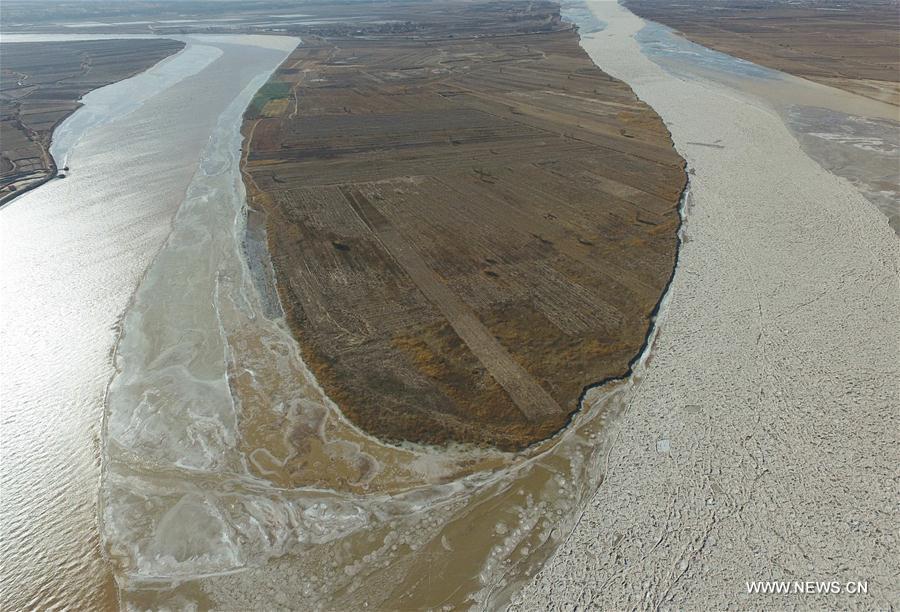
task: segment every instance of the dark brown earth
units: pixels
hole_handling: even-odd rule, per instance
[[[184,43],[172,40],[108,40],[63,42],[2,43],[2,64],[0,71],[0,204],[55,175],[56,168],[48,150],[54,128],[80,106],[78,100],[89,91],[135,75],[184,47]]]
[[[559,19],[557,5],[538,2],[473,3],[403,4],[395,18],[416,34],[369,31],[326,38],[309,35],[250,104],[244,128],[249,142],[244,165],[252,206],[266,212],[269,245],[288,322],[320,383],[351,420],[384,439],[436,443],[460,441],[517,450],[564,427],[586,385],[626,373],[648,330],[649,317],[671,274],[676,256],[679,196],[686,181],[682,163],[660,118],[625,86],[597,69],[579,46],[576,32]],[[429,23],[414,23],[409,16],[426,14]]]
[[[672,27],[699,44],[769,67],[896,105],[900,105],[900,2],[896,0],[693,0],[689,2],[672,2],[668,0],[625,0],[624,4],[637,15]]]

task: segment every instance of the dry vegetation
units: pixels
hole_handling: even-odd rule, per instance
[[[171,40],[98,40],[94,41],[62,42],[2,43],[2,69],[0,73],[0,158],[0,202],[8,200],[55,175],[56,168],[48,152],[53,128],[78,108],[80,98],[89,91],[129,77],[144,70],[183,47],[183,43]]]
[[[623,374],[644,340],[650,315],[671,273],[676,252],[677,204],[686,177],[661,120],[623,84],[598,71],[579,46],[576,32],[559,20],[557,5],[539,2],[403,4],[395,21],[406,23],[415,36],[368,30],[355,36],[306,37],[252,104],[244,128],[249,140],[245,168],[253,205],[266,212],[270,249],[287,318],[321,384],[353,422],[386,439],[441,443],[452,440],[519,448],[554,433],[567,422],[585,385]],[[431,22],[409,22],[407,16],[425,14]]]
[[[900,2],[893,0],[698,0],[691,2],[671,2],[667,0],[625,0],[627,7],[640,16],[672,27],[699,44],[760,64],[896,105],[900,105]]]

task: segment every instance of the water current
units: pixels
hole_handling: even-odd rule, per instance
[[[97,503],[101,458],[101,425],[106,388],[112,374],[112,349],[117,337],[117,324],[146,269],[172,229],[172,222],[219,116],[254,79],[264,78],[285,57],[287,39],[263,37],[223,40],[189,37],[185,50],[135,77],[85,95],[84,106],[56,130],[52,153],[70,168],[68,176],[26,194],[0,209],[0,249],[4,265],[0,271],[0,348],[2,490],[0,554],[4,565],[0,596],[2,609],[53,609],[65,607],[108,608],[116,604],[111,569],[101,553]],[[36,39],[5,34],[3,44]]]

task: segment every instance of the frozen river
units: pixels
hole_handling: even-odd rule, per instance
[[[592,391],[569,429],[521,454],[384,445],[349,425],[309,374],[289,333],[262,288],[266,262],[259,222],[246,233],[244,185],[240,175],[241,114],[254,93],[298,41],[271,37],[187,37],[188,48],[135,78],[95,91],[56,134],[53,153],[71,172],[0,209],[3,415],[3,555],[9,577],[2,586],[3,608],[115,605],[260,609],[280,606],[426,608],[503,605],[561,548],[525,595],[536,608],[589,595],[595,577],[622,578],[624,598],[594,599],[610,608],[635,604],[617,549],[641,561],[655,600],[672,592],[662,549],[643,550],[658,538],[692,563],[693,538],[729,520],[736,499],[750,510],[772,504],[786,509],[846,504],[852,492],[882,485],[883,465],[835,499],[780,490],[759,498],[741,483],[811,466],[842,479],[864,439],[859,435],[827,448],[842,460],[816,464],[814,452],[850,408],[866,429],[885,417],[886,391],[875,383],[890,375],[897,337],[882,315],[896,305],[896,246],[886,220],[851,184],[824,170],[797,143],[832,130],[831,115],[804,110],[817,93],[783,75],[676,40],[669,31],[642,23],[612,2],[570,3],[569,18],[582,24],[583,45],[601,68],[630,85],[664,117],[693,174],[680,267],[661,312],[661,330],[630,380]],[[786,419],[792,428],[807,427],[803,411],[819,413],[821,430],[788,444],[761,420]],[[830,113],[855,112],[853,99],[834,99]],[[810,384],[803,373],[845,382],[834,388]],[[867,131],[865,154],[886,152]],[[759,523],[750,540],[771,547]],[[665,532],[670,517],[686,527],[682,534]],[[288,457],[306,471],[284,477]],[[728,539],[737,529],[716,536],[738,549],[747,542]],[[303,434],[299,450],[287,438]],[[745,557],[723,554],[724,565]]]
[[[842,158],[875,170],[889,166],[871,160],[894,158],[893,169],[877,180],[896,185],[895,108],[740,61],[674,38],[668,30],[646,23],[612,0],[588,0],[585,5],[607,28],[584,36],[581,44],[600,68],[625,81],[664,118],[692,179],[678,266],[659,323],[659,335],[640,379],[622,397],[628,408],[614,425],[604,480],[568,539],[518,597],[516,609],[669,609],[897,607],[898,548],[892,526],[896,511],[896,484],[900,329],[896,324],[900,246],[879,200],[870,197],[872,175],[862,175]],[[867,580],[868,593],[768,597],[748,594],[747,580],[833,580],[842,585]],[[823,156],[822,140],[830,142],[834,147]]]

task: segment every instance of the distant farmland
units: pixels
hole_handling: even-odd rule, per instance
[[[55,165],[48,152],[54,128],[80,106],[80,97],[95,89],[137,74],[184,47],[184,43],[166,39],[153,40],[109,40],[50,42],[3,43],[0,77],[0,203],[8,200],[55,175]]]
[[[900,6],[896,0],[765,0],[754,0],[737,3],[727,0],[699,0],[675,3],[668,0],[625,0],[628,8],[642,17],[668,25],[700,44],[762,65],[898,106],[900,102],[900,54],[897,47],[900,36]]]

